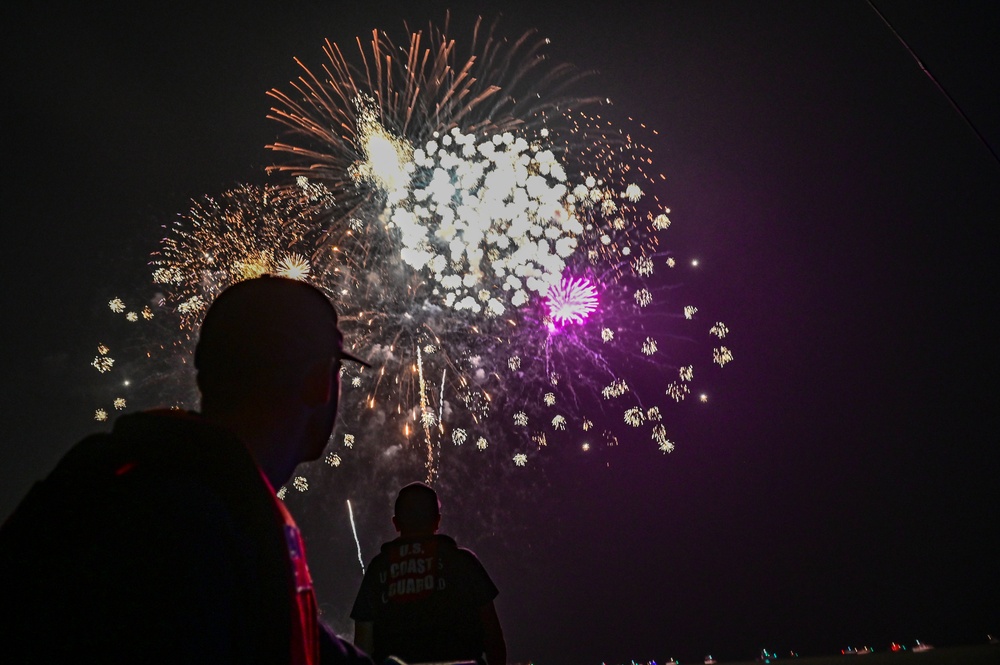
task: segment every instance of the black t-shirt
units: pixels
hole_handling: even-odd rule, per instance
[[[483,630],[479,610],[498,596],[498,590],[477,558],[470,550],[458,548],[453,538],[439,534],[422,538],[399,538],[384,545],[367,570],[351,613],[354,621],[374,623],[374,657],[377,662],[391,655],[409,662],[433,662],[463,660],[483,660]]]

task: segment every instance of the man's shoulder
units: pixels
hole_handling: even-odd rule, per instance
[[[446,534],[435,534],[435,538],[439,544],[439,548],[447,552],[452,552],[456,556],[479,564],[479,559],[475,552],[468,548],[459,546],[456,540],[452,537]]]
[[[249,452],[236,436],[193,413],[173,410],[137,413],[119,418],[110,434],[103,442],[114,461],[114,474],[150,481],[165,479],[182,483],[188,481],[198,484],[207,490],[229,495],[239,495],[249,489],[257,489],[260,477],[259,471]]]
[[[55,525],[67,532],[83,531],[96,522],[127,522],[153,517],[155,521],[176,519],[183,514],[188,519],[242,509],[237,506],[252,494],[262,495],[263,483],[250,456],[237,441],[198,421],[181,415],[140,413],[119,418],[112,432],[93,434],[82,439],[67,452],[47,477],[34,485],[4,526],[5,535],[22,537]],[[199,510],[183,511],[182,507],[195,507]]]
[[[237,456],[250,457],[248,453],[234,435],[190,412],[170,410],[141,412],[125,415],[116,420],[111,431],[92,434],[85,437],[69,449],[50,475],[58,477],[70,474],[83,475],[98,473],[111,467],[118,472],[118,463],[135,462],[154,462],[166,468],[172,467],[189,468],[188,457],[206,462]]]
[[[454,539],[444,534],[437,534],[449,552],[453,562],[458,563],[457,567],[463,577],[470,582],[474,580],[477,588],[481,589],[481,596],[477,602],[484,603],[492,599],[499,593],[489,574],[477,555],[470,549],[458,546]]]

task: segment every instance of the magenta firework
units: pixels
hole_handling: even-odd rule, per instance
[[[569,323],[582,324],[598,306],[598,296],[596,288],[590,280],[583,278],[564,277],[558,285],[551,285],[548,290],[546,301],[553,322],[560,325]]]

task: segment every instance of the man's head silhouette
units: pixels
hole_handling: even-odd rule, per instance
[[[398,493],[394,509],[393,523],[399,533],[405,536],[412,535],[426,535],[434,533],[438,529],[440,522],[440,505],[436,492],[426,484],[418,482],[414,482],[402,488]]]
[[[333,303],[318,289],[301,281],[267,275],[237,283],[223,291],[211,305],[203,323],[194,356],[203,415],[233,430],[246,443],[272,484],[283,484],[297,464],[319,458],[332,432],[339,399],[339,371],[342,360],[364,363],[342,349],[343,340]]]

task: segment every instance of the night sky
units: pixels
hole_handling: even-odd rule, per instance
[[[665,456],[646,440],[588,453],[554,452],[534,468],[497,470],[487,507],[492,518],[447,513],[461,498],[444,495],[444,528],[478,553],[502,591],[497,601],[513,662],[578,665],[657,659],[750,658],[763,648],[806,655],[919,640],[939,645],[979,643],[1000,631],[1000,483],[995,227],[1000,215],[1000,113],[990,94],[1000,80],[1000,8],[993,2],[875,3],[946,92],[941,91],[866,1],[835,2],[700,2],[608,3],[606,10],[576,2],[454,3],[451,35],[466,40],[476,15],[501,16],[500,31],[514,37],[531,28],[552,39],[549,56],[595,72],[586,90],[613,100],[612,115],[635,118],[660,132],[648,142],[665,179],[658,194],[673,209],[668,240],[679,258],[700,260],[696,271],[685,262],[674,276],[701,309],[730,326],[735,362],[711,374],[709,403],[686,402],[670,416],[677,450]],[[0,448],[0,518],[83,435],[95,429],[93,349],[107,323],[107,299],[148,280],[147,261],[167,224],[197,196],[217,193],[238,182],[262,183],[279,126],[265,119],[271,101],[264,93],[298,76],[293,56],[318,65],[324,37],[347,46],[379,27],[400,40],[404,21],[417,28],[444,21],[446,3],[329,2],[245,2],[241,11],[166,3],[150,11],[137,2],[87,9],[59,2],[4,9],[3,319],[5,352]],[[314,490],[288,499],[306,534],[319,597],[327,622],[343,633],[360,574],[343,500],[361,493],[357,474],[328,493]],[[365,559],[391,534],[389,501],[354,504]]]

